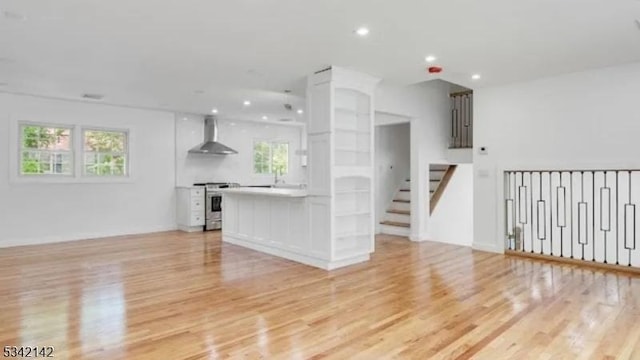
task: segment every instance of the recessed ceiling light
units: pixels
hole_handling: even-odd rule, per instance
[[[426,62],[431,63],[437,60],[437,58],[435,56],[431,55],[427,56],[426,55],[425,60]]]
[[[218,113],[218,109],[217,108],[213,108],[211,111],[211,113],[216,114]]]
[[[299,114],[303,114],[304,113],[303,109],[298,109],[297,112]]]
[[[248,100],[244,100],[243,103],[244,106],[250,106],[251,104],[252,103]]]
[[[262,120],[268,120],[268,117],[266,116],[262,116]]]
[[[360,36],[363,37],[367,36],[370,32],[370,30],[366,27],[359,27],[359,28],[355,30],[355,33]]]
[[[479,74],[473,74],[471,77],[472,80],[479,80],[481,77],[481,75]]]

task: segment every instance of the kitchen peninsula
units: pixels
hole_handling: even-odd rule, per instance
[[[368,75],[334,67],[313,74],[308,78],[307,97],[309,119],[308,126],[308,189],[258,188],[236,188],[223,190],[223,216],[222,237],[223,241],[328,270],[369,260],[370,254],[374,251],[373,164],[373,93],[378,80]]]
[[[223,189],[223,224],[222,235],[223,241],[321,268],[326,268],[326,253],[318,249],[314,249],[309,241],[306,197],[306,190],[292,189],[264,188],[248,188]]]

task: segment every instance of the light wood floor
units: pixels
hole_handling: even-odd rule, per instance
[[[625,274],[478,252],[469,249],[433,243],[415,244],[401,238],[379,236],[373,260],[330,273],[220,242],[219,233],[185,234],[176,232],[0,250],[0,345],[54,346],[57,359],[199,359],[232,358],[304,359],[308,358],[359,359],[575,359],[640,359],[640,278]]]

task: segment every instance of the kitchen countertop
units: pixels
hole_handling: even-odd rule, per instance
[[[259,195],[264,196],[291,197],[307,197],[307,191],[302,189],[278,188],[270,188],[248,187],[239,187],[235,188],[220,189],[219,191],[224,194],[228,193],[233,194]]]

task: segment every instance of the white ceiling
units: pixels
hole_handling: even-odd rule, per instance
[[[414,83],[432,79],[425,71],[424,55],[434,54],[445,70],[441,78],[470,87],[489,86],[593,68],[640,61],[640,31],[634,21],[640,17],[640,0],[279,0],[0,0],[0,56],[0,91],[7,91],[76,98],[83,92],[105,94],[105,102],[193,112],[206,112],[217,106],[222,116],[257,119],[266,114],[272,119],[293,116],[281,106],[287,101],[297,107],[304,107],[304,76],[331,64],[357,69],[393,82]],[[369,37],[359,38],[352,31],[362,24],[371,29]],[[482,80],[475,82],[469,81],[471,73],[482,73]],[[293,89],[296,96],[284,97],[283,89]],[[253,101],[251,108],[241,106],[244,98]]]

